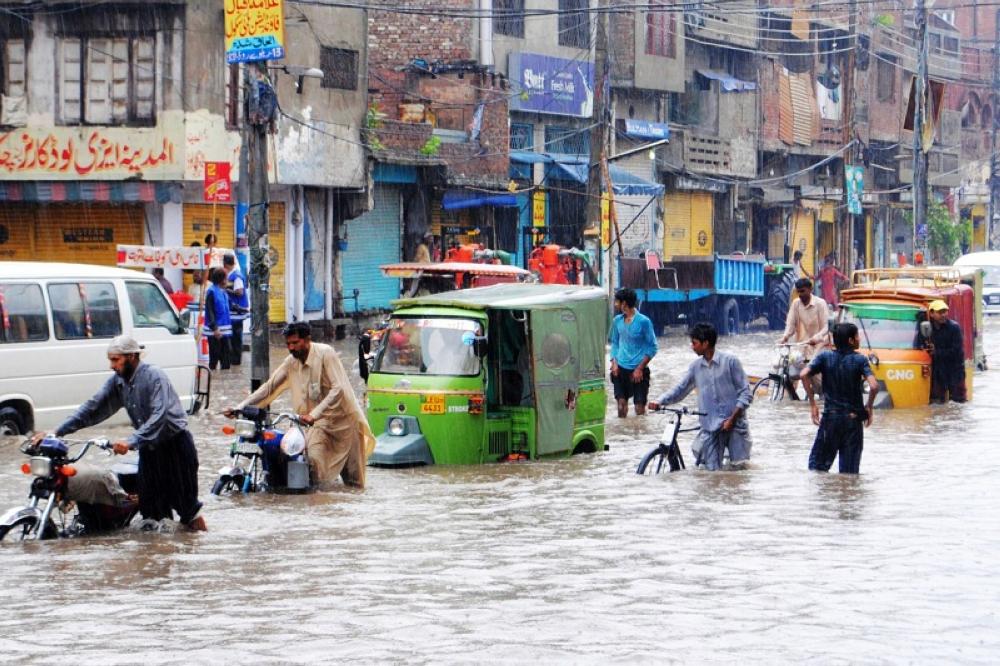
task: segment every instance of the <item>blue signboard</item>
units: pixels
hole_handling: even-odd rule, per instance
[[[625,133],[628,137],[653,140],[668,140],[670,136],[669,124],[631,119],[624,119]]]
[[[592,116],[594,79],[593,65],[590,61],[574,60],[529,53],[510,53],[508,65],[509,76],[513,84],[515,93],[510,101],[511,110],[580,117]]]

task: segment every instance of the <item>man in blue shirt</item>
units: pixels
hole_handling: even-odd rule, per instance
[[[243,349],[243,339],[244,321],[250,316],[249,300],[245,281],[239,268],[236,264],[236,259],[234,255],[228,253],[223,256],[223,267],[227,274],[228,286],[226,290],[228,295],[232,332],[230,340],[229,360],[232,365],[241,365],[241,360]]]
[[[177,394],[165,373],[159,368],[139,361],[143,348],[131,336],[123,335],[112,340],[107,352],[110,366],[114,373],[97,393],[56,429],[55,436],[60,437],[103,422],[124,407],[136,432],[125,439],[114,442],[114,452],[121,455],[133,450],[139,453],[138,485],[139,508],[143,518],[159,521],[173,516],[175,510],[181,522],[192,530],[206,530],[205,519],[199,514],[203,504],[198,500],[197,483],[198,457],[191,433],[187,429],[187,419]],[[43,437],[45,433],[35,434],[36,441]]]
[[[753,445],[744,413],[751,402],[749,383],[740,361],[735,356],[715,350],[718,334],[712,324],[700,323],[692,327],[689,333],[692,351],[699,356],[689,367],[679,383],[649,404],[651,410],[681,400],[697,387],[698,393],[698,409],[703,415],[699,417],[700,430],[692,447],[698,467],[712,471],[722,469],[724,451],[728,448],[731,468],[739,468],[748,463]]]
[[[651,320],[637,311],[637,295],[631,288],[621,288],[615,294],[615,308],[621,312],[614,319],[610,330],[611,346],[611,379],[617,404],[619,418],[626,418],[628,411],[628,399],[632,399],[635,405],[636,415],[645,414],[650,378],[649,363],[657,351],[656,339]]]
[[[821,418],[814,394],[810,390],[809,395],[813,421],[819,428],[809,458],[809,470],[828,471],[839,454],[839,473],[858,474],[863,446],[863,427],[872,425],[872,408],[879,388],[866,357],[855,352],[860,344],[857,326],[852,323],[841,323],[834,326],[833,335],[835,350],[820,352],[801,375],[804,381],[814,374],[821,374],[824,399],[824,410]],[[862,382],[867,382],[870,389],[866,406],[863,399]]]

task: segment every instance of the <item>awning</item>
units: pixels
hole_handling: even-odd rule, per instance
[[[510,151],[510,160],[515,163],[540,163],[553,164],[559,170],[553,176],[583,184],[587,183],[587,170],[589,163],[589,157],[585,155],[554,153],[541,153],[530,151]],[[661,184],[653,183],[631,173],[620,167],[609,165],[613,194],[621,196],[661,196],[666,188]]]
[[[449,190],[444,193],[442,204],[443,209],[447,211],[485,206],[506,207],[518,207],[516,195],[506,192],[494,192],[470,190]]]
[[[700,69],[696,71],[701,75],[709,79],[719,81],[722,92],[739,92],[752,91],[757,89],[757,83],[746,81],[736,78],[724,73],[706,69]]]

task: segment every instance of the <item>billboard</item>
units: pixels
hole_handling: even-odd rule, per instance
[[[284,23],[283,0],[224,0],[225,42],[226,60],[228,64],[254,61],[282,59],[285,55],[284,44]]]
[[[594,70],[592,62],[584,60],[572,60],[538,54],[513,52],[509,56],[508,69],[515,93],[510,100],[510,110],[579,117],[591,117],[593,109]]]

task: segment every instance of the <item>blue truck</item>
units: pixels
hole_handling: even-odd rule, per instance
[[[651,318],[658,335],[665,326],[707,321],[714,323],[721,334],[728,335],[739,333],[751,322],[766,315],[770,329],[783,329],[794,286],[794,274],[790,265],[769,263],[762,255],[677,256],[661,263],[655,254],[648,253],[640,257],[623,257],[618,260],[619,285],[635,289],[641,304],[641,311]]]

